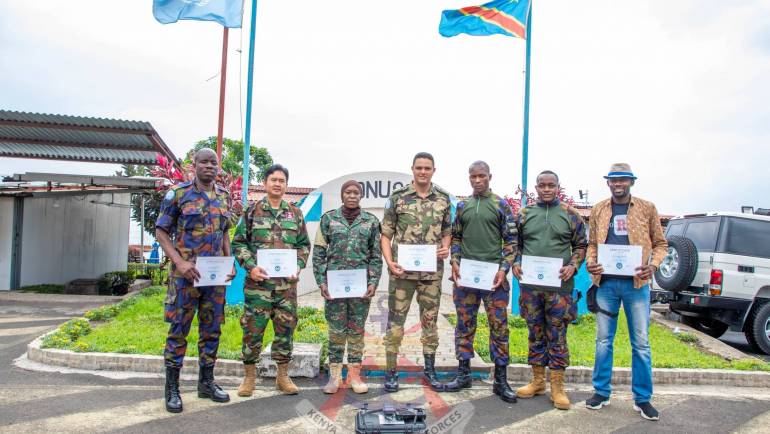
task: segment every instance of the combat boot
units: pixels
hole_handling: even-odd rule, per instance
[[[430,386],[432,390],[437,391],[443,391],[445,386],[443,383],[438,380],[437,375],[435,369],[435,354],[424,354],[424,380],[426,384]]]
[[[337,392],[339,388],[341,381],[342,363],[331,363],[329,369],[329,378],[327,384],[323,388],[323,392],[327,394],[333,394]]]
[[[387,353],[386,356],[386,371],[384,383],[384,387],[385,391],[390,393],[397,392],[399,389],[398,375],[397,368],[397,354]]]
[[[360,376],[361,372],[361,363],[353,364],[348,366],[348,381],[353,391],[358,394],[368,393],[368,385],[362,381]]]
[[[166,370],[165,391],[164,389],[166,411],[173,413],[179,413],[183,411],[183,405],[179,389],[179,377],[181,368],[177,367],[168,367],[167,365]]]
[[[215,402],[229,402],[230,398],[228,394],[219,386],[214,381],[214,373],[213,375],[214,366],[207,367],[199,367],[198,394],[198,398],[208,398]]]
[[[550,375],[551,399],[554,403],[554,407],[561,410],[567,410],[571,407],[569,399],[564,389],[564,376],[565,370],[561,369],[550,369]]]
[[[497,365],[496,363],[494,370],[494,374],[493,393],[499,396],[504,401],[510,403],[516,403],[517,401],[516,394],[510,387],[507,381],[507,365]]]
[[[516,394],[518,398],[531,398],[536,395],[540,395],[544,394],[546,389],[545,370],[546,370],[545,366],[532,365],[533,378],[532,381],[526,385],[516,390]]]
[[[245,375],[243,380],[237,391],[237,395],[241,397],[247,397],[252,396],[255,386],[256,382],[257,370],[256,364],[244,364],[244,369]]]
[[[289,364],[287,363],[277,364],[276,388],[282,392],[287,395],[293,395],[298,394],[299,390],[297,386],[293,382],[289,376],[288,373]]]
[[[458,367],[456,377],[444,386],[444,391],[451,392],[457,392],[465,388],[470,388],[472,385],[472,379],[470,367],[470,359],[460,359]]]

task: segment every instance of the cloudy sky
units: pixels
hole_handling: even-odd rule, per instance
[[[549,0],[534,3],[530,178],[546,167],[559,173],[568,192],[577,196],[577,189],[589,190],[592,203],[608,195],[602,177],[612,162],[629,161],[639,178],[634,194],[656,201],[661,212],[671,214],[709,210],[738,210],[741,205],[770,207],[770,25],[770,0],[649,0],[645,2]],[[467,165],[478,158],[491,162],[494,191],[511,194],[521,181],[521,154],[524,41],[500,36],[441,38],[437,31],[441,10],[471,5],[473,0],[390,0],[383,2],[352,0],[259,0],[254,93],[253,144],[267,147],[276,160],[291,168],[291,185],[313,187],[346,173],[373,170],[408,171],[413,153],[424,150],[435,154],[438,170],[434,180],[456,194],[468,193]],[[0,1],[0,109],[144,120],[151,122],[177,155],[182,155],[196,140],[216,134],[217,97],[222,28],[214,23],[186,22],[162,26],[152,18],[150,0]],[[231,31],[225,132],[228,137],[242,138],[242,103],[245,99],[247,32]],[[0,174],[34,171],[112,173],[115,166],[1,159]]]

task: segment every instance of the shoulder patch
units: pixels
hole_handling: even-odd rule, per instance
[[[176,194],[176,190],[174,189],[169,189],[165,196],[164,195],[164,200],[168,201],[172,201],[174,198]]]
[[[385,209],[390,209],[392,206],[392,200],[389,198],[388,198],[384,206]]]

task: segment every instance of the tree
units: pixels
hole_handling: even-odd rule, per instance
[[[221,165],[224,172],[236,178],[242,175],[244,144],[242,140],[235,140],[227,138],[223,138],[222,151],[222,158]],[[250,149],[250,160],[249,181],[261,181],[265,170],[273,164],[273,159],[266,148],[252,146]],[[208,148],[216,150],[216,137],[212,136],[204,140],[198,141],[187,155],[185,161],[191,163],[193,154],[203,148]]]
[[[185,157],[181,171],[174,166],[173,162],[160,155],[157,156],[158,164],[152,168],[136,165],[123,165],[122,170],[116,172],[116,176],[150,176],[165,179],[165,185],[156,191],[132,195],[131,203],[132,213],[132,219],[137,222],[141,222],[141,200],[144,195],[145,206],[144,208],[145,232],[151,235],[155,234],[155,224],[159,214],[160,206],[164,196],[170,187],[184,181],[193,179],[194,175],[192,160],[194,153],[203,148],[216,149],[216,137],[211,136],[207,139],[198,141]],[[242,141],[223,138],[222,172],[216,182],[226,188],[230,195],[232,209],[237,216],[241,210],[240,204],[242,183],[242,169],[244,145]],[[249,176],[250,182],[262,179],[265,170],[273,164],[273,160],[266,148],[252,147],[250,151],[250,169]]]

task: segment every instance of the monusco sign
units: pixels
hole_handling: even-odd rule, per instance
[[[394,191],[407,185],[412,181],[412,175],[410,174],[395,172],[359,172],[342,176],[326,183],[320,187],[315,192],[321,193],[322,206],[323,212],[338,208],[342,205],[340,191],[342,184],[349,180],[355,180],[361,185],[363,192],[361,203],[361,208],[372,210],[379,210],[383,209],[388,198]]]

